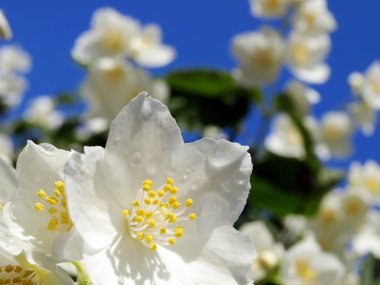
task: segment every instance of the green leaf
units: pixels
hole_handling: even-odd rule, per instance
[[[201,130],[208,125],[215,125],[221,127],[227,127],[236,128],[247,114],[252,103],[261,101],[261,92],[257,89],[250,90],[239,87],[228,73],[212,70],[195,69],[191,70],[176,71],[166,76],[166,80],[170,87],[171,93],[169,108],[174,116],[182,127],[189,129]]]

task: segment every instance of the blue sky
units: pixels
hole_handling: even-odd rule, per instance
[[[33,69],[28,78],[31,84],[25,99],[38,95],[54,93],[62,90],[74,91],[83,79],[83,71],[73,63],[70,57],[70,50],[75,40],[80,33],[88,28],[92,13],[97,8],[107,6],[113,7],[146,23],[153,22],[160,24],[163,30],[165,42],[175,46],[178,52],[178,57],[170,66],[152,72],[160,74],[179,67],[204,66],[230,69],[234,64],[229,51],[230,40],[237,33],[257,29],[263,22],[255,19],[249,14],[248,0],[181,0],[113,0],[105,1],[95,0],[37,1],[3,0],[1,4],[10,22],[14,32],[14,42],[26,49],[33,56]],[[380,58],[380,32],[379,28],[380,0],[363,0],[361,1],[330,1],[329,6],[337,20],[339,28],[332,36],[333,49],[328,60],[332,67],[332,76],[326,85],[316,87],[322,96],[322,102],[314,109],[317,115],[329,109],[338,109],[351,99],[346,77],[353,70],[363,71],[374,60]],[[356,148],[353,158],[363,161],[372,157],[380,162],[380,152],[377,148],[380,141],[380,128],[372,138],[366,138],[359,134],[355,139]]]

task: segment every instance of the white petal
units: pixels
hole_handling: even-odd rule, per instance
[[[1,182],[0,191],[0,203],[3,203],[11,200],[17,193],[17,192],[19,185],[17,175],[15,169],[8,163],[0,159],[0,178]]]
[[[161,67],[166,65],[173,61],[176,56],[176,50],[171,47],[163,45],[155,45],[155,46],[148,48],[140,50],[134,58],[137,63],[143,66],[152,68],[157,67]]]
[[[326,82],[330,76],[330,67],[325,64],[322,64],[308,68],[294,68],[293,71],[296,77],[300,78],[299,79],[309,83],[320,84],[322,84]]]

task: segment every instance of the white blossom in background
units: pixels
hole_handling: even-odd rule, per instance
[[[12,31],[8,22],[5,16],[3,11],[1,9],[0,11],[0,38],[4,39],[9,40],[12,38]]]
[[[362,164],[358,162],[353,162],[350,166],[348,173],[348,180],[350,189],[353,193],[357,193],[359,195],[370,205],[380,203],[380,167],[377,162],[370,160]]]
[[[283,41],[280,34],[275,30],[268,28],[264,28],[259,31],[243,33],[234,37],[232,43],[232,52],[238,63],[238,68],[234,71],[234,75],[237,81],[243,85],[248,87],[258,85],[268,84],[272,82],[277,78],[281,65],[283,57]]]
[[[93,16],[90,29],[79,36],[74,45],[72,52],[72,57],[79,63],[87,66],[94,64],[98,61],[104,59],[132,59],[143,66],[152,67],[157,67],[165,65],[171,62],[175,58],[175,53],[174,49],[161,43],[161,29],[156,25],[148,25],[142,28],[137,21],[127,16],[121,14],[117,11],[111,8],[102,8],[95,11]]]
[[[240,228],[240,231],[246,234],[251,238],[257,252],[257,256],[255,260],[252,265],[252,277],[256,282],[260,281],[266,277],[269,273],[280,265],[281,259],[284,253],[285,249],[281,243],[276,243],[271,233],[263,221],[258,221],[252,222],[246,223]]]
[[[76,134],[77,138],[81,140],[85,140],[92,136],[93,135],[99,134],[109,129],[109,122],[105,119],[101,117],[96,117],[94,118],[88,118],[83,121],[81,126],[79,126],[76,130]]]
[[[320,94],[315,90],[307,86],[301,82],[296,80],[292,80],[286,85],[285,89],[285,93],[291,100],[296,108],[295,108],[303,117],[309,114],[311,106],[312,105],[319,103],[320,99]]]
[[[289,285],[303,285],[307,284],[318,285],[340,285],[343,277],[344,271],[343,265],[338,258],[331,254],[322,251],[313,237],[307,237],[306,239],[293,246],[284,254],[280,272],[282,283],[280,284]]]
[[[152,96],[161,100],[165,100],[169,95],[168,87],[164,81],[152,79],[148,73],[142,69],[138,68],[126,63],[110,60],[98,62],[97,65],[90,69],[82,86],[82,93],[89,104],[89,117],[100,117],[106,119],[109,123],[125,105],[133,98],[143,91],[149,91]]]
[[[310,83],[316,83],[320,84],[326,82],[330,75],[330,67],[325,62],[330,50],[331,45],[329,36],[325,34],[321,34],[310,37],[310,36],[292,32],[289,37],[287,42],[285,56],[285,61],[288,67],[295,77],[303,81]]]
[[[18,157],[16,170],[18,179],[19,189],[12,189],[20,193],[15,199],[9,202],[9,206],[4,208],[3,216],[5,215],[12,218],[3,221],[7,226],[11,235],[15,236],[21,240],[30,242],[34,249],[44,254],[53,256],[61,261],[70,260],[79,260],[82,256],[82,243],[79,237],[74,230],[67,206],[67,200],[63,175],[63,168],[69,156],[70,152],[57,149],[53,146],[47,144],[37,145],[29,140],[27,145]]]
[[[203,131],[203,136],[208,138],[215,139],[227,139],[228,137],[228,135],[224,132],[222,128],[212,125],[208,125],[210,126],[206,126]]]
[[[367,104],[367,105],[375,110],[380,110],[380,62],[374,61],[364,74],[359,73],[355,72],[350,75],[348,80],[352,90],[354,93],[359,95]]]
[[[8,162],[10,162],[14,151],[13,144],[10,138],[5,134],[0,133],[0,159],[2,159]]]
[[[20,47],[12,45],[8,45],[0,48],[0,74],[5,75],[16,73],[26,73],[30,71],[32,65],[30,55]]]
[[[355,253],[362,256],[370,253],[374,255],[376,258],[380,258],[380,216],[378,212],[374,211],[368,213],[365,223],[363,223],[362,227],[359,233],[354,236],[352,243],[352,248]]]
[[[332,157],[341,158],[346,157],[351,154],[352,150],[352,144],[351,140],[354,127],[353,123],[350,117],[347,113],[338,111],[332,111],[324,114],[322,118],[320,123],[319,132],[321,144],[318,151],[319,156],[324,159],[328,159]]]
[[[352,116],[356,124],[361,130],[364,135],[369,136],[370,136],[374,134],[377,121],[377,112],[366,103],[364,102],[356,102],[349,105],[348,109]]]
[[[250,0],[250,4],[251,10],[252,15],[259,18],[276,18],[284,16],[287,12],[290,5],[291,0]]]
[[[21,77],[22,76],[15,75],[11,74],[13,75],[0,75],[0,101],[7,106],[14,106],[20,103],[22,96],[26,90],[28,86],[28,83],[25,78]]]
[[[293,26],[295,31],[312,36],[319,34],[329,33],[336,29],[337,24],[333,15],[328,9],[326,0],[304,0],[297,8],[293,20]]]
[[[49,129],[55,129],[59,127],[63,123],[64,117],[62,112],[56,110],[55,105],[54,99],[50,96],[41,96],[33,98],[31,102],[25,111],[23,115],[25,119],[30,122]]]
[[[235,230],[232,226],[244,208],[250,187],[249,180],[252,169],[252,163],[246,147],[223,140],[204,139],[190,144],[184,144],[177,124],[163,104],[143,93],[132,100],[119,114],[113,122],[106,147],[85,148],[85,154],[74,153],[65,168],[65,178],[70,215],[85,244],[83,261],[94,284],[168,284],[250,284],[249,272],[255,253],[249,237]]]
[[[304,157],[305,153],[304,144],[302,136],[298,129],[287,115],[282,114],[277,116],[274,120],[271,131],[265,140],[265,147],[270,151],[278,155],[287,157],[300,158]],[[306,127],[310,131],[313,136],[317,130],[318,126],[316,120],[312,117],[306,117],[304,121]]]
[[[17,194],[18,185],[18,181],[16,172],[12,166],[7,162],[0,158],[0,175],[1,179],[0,192],[0,216],[1,216],[4,205],[8,202],[15,198]]]

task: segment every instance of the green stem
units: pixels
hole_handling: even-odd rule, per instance
[[[88,285],[92,284],[91,280],[82,264],[78,261],[71,262],[75,267],[77,271],[77,285]]]

